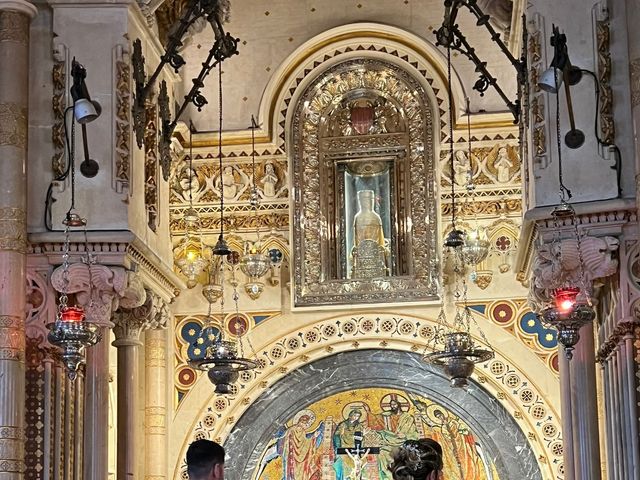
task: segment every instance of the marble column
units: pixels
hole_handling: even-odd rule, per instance
[[[142,344],[140,337],[142,330],[148,328],[150,324],[155,318],[157,312],[154,303],[154,297],[151,292],[147,292],[147,299],[143,305],[132,309],[119,309],[114,316],[114,327],[115,341],[111,344],[117,348],[117,480],[124,480],[135,478],[140,478],[139,470],[144,460],[143,453],[148,446],[144,449],[140,449],[142,437],[141,432],[142,423],[139,416],[140,404],[139,395],[141,379],[139,372],[139,348]]]
[[[574,356],[569,365],[571,373],[571,393],[572,397],[571,408],[572,433],[573,437],[573,453],[576,479],[587,480],[601,480],[601,471],[596,378],[594,335],[593,325],[589,324],[580,329],[580,340],[576,346]]]
[[[0,480],[21,479],[24,473],[25,370],[26,248],[26,170],[28,115],[29,55],[29,32],[30,22],[37,12],[35,6],[25,0],[0,0],[0,94],[0,286],[0,381]]]
[[[145,480],[167,480],[167,430],[166,426],[167,408],[167,373],[166,354],[167,332],[163,327],[145,331],[145,464]]]

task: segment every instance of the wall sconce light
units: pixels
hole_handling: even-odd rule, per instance
[[[558,94],[560,87],[564,84],[566,97],[569,120],[571,129],[565,136],[564,140],[567,147],[574,149],[581,147],[584,143],[585,139],[584,133],[580,130],[576,128],[570,90],[570,86],[575,85],[580,82],[582,75],[582,69],[572,65],[569,58],[566,35],[560,33],[559,29],[554,24],[552,36],[550,40],[551,45],[554,49],[554,55],[550,67],[543,72],[539,79],[538,86],[543,90],[549,93]]]

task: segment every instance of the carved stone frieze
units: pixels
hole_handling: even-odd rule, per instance
[[[0,103],[0,146],[12,146],[21,148],[26,146],[27,132],[27,121],[28,115],[26,107],[13,103]]]
[[[546,122],[545,114],[548,110],[546,103],[547,102],[545,93],[541,90],[538,84],[539,74],[547,68],[544,52],[542,46],[546,36],[544,32],[543,21],[540,17],[535,17],[529,25],[528,46],[529,66],[529,88],[530,96],[528,108],[529,108],[529,126],[533,150],[532,152],[539,168],[546,168],[548,162],[547,157],[547,138],[549,138],[548,129]]]
[[[436,219],[434,192],[434,166],[432,117],[429,100],[421,86],[400,68],[377,60],[357,60],[336,65],[309,86],[299,101],[293,120],[293,180],[300,190],[294,200],[294,280],[295,284],[294,301],[297,306],[331,303],[425,300],[436,296],[435,267],[437,263],[435,243],[436,230],[435,223],[427,223],[427,218]],[[322,195],[320,183],[321,139],[322,118],[346,97],[349,91],[377,91],[403,110],[407,122],[409,171],[408,195],[410,199],[412,221],[411,241],[412,275],[408,277],[387,277],[376,281],[348,280],[327,281],[322,279]],[[362,137],[354,136],[347,141],[357,141]]]
[[[254,230],[258,227],[261,231],[266,230],[281,229],[289,227],[289,213],[286,211],[276,211],[269,213],[260,213],[256,216],[246,213],[241,215],[235,214],[228,215],[226,211],[225,213],[225,229],[232,231],[239,231]],[[218,215],[201,216],[200,221],[201,227],[204,233],[209,232],[220,231],[220,216]],[[174,233],[184,232],[186,227],[183,218],[179,217],[171,219],[171,231]]]
[[[472,202],[467,202],[463,200],[456,203],[456,214],[462,217],[487,216],[494,216],[518,214],[522,212],[522,203],[521,199],[510,198],[512,199],[485,200],[475,200]],[[443,201],[441,205],[442,216],[446,217],[451,215],[452,203]]]
[[[0,476],[19,478],[24,471],[24,449],[25,433],[23,429],[19,427],[0,425],[0,451],[2,455],[0,462]]]
[[[131,130],[131,82],[130,63],[128,60],[128,54],[120,45],[117,49],[115,64],[116,85],[115,94],[116,107],[115,116],[115,142],[113,166],[113,186],[117,193],[121,193],[127,190],[130,185]]]
[[[443,174],[440,181],[443,187],[450,186],[452,181],[456,184],[457,189],[464,190],[469,180],[477,187],[484,190],[494,188],[501,189],[508,185],[521,185],[521,160],[516,146],[507,143],[499,142],[491,147],[476,147],[472,149],[470,159],[467,147],[454,151],[453,171],[451,170],[450,151],[444,150],[440,153],[441,170]]]

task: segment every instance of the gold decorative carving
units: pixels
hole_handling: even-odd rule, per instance
[[[29,27],[30,21],[29,16],[23,13],[5,10],[0,10],[0,42],[13,42],[27,45],[29,40]]]
[[[630,62],[630,73],[631,103],[634,108],[640,105],[640,58],[636,58]]]
[[[368,59],[346,62],[333,67],[308,87],[297,105],[293,121],[293,167],[294,183],[301,190],[294,200],[294,278],[295,282],[294,303],[299,306],[333,303],[412,301],[437,297],[435,273],[437,263],[435,242],[436,232],[433,223],[428,224],[426,218],[435,218],[434,168],[432,116],[428,98],[420,85],[403,70],[394,65]],[[322,221],[320,175],[321,154],[319,150],[322,117],[354,90],[375,91],[404,110],[408,131],[409,183],[407,194],[410,199],[413,229],[409,232],[413,265],[412,277],[387,277],[381,282],[354,280],[329,281],[322,279]]]
[[[54,154],[52,158],[52,169],[55,177],[59,177],[64,173],[65,167],[64,150],[65,152],[64,127],[64,113],[66,106],[66,62],[60,61],[55,61],[52,70],[53,93],[52,102],[52,107],[55,121],[52,126],[52,141],[54,149]]]
[[[147,225],[152,231],[156,232],[158,224],[158,207],[159,203],[158,192],[158,158],[157,141],[158,135],[157,120],[157,104],[149,102],[146,106],[146,115],[147,123],[145,129],[144,150],[145,148],[144,174],[145,182],[144,191],[145,207],[147,215]]]
[[[19,208],[5,207],[0,207],[0,250],[13,250],[21,253],[25,253],[27,248],[26,231],[26,216],[25,211]]]
[[[503,199],[497,200],[466,202],[456,204],[456,211],[457,215],[471,217],[484,215],[491,216],[517,214],[522,211],[522,203],[520,199]],[[451,203],[446,203],[442,202],[441,209],[443,217],[451,215]]]
[[[14,103],[0,103],[0,146],[13,146],[21,148],[26,147],[27,131],[27,121],[28,115],[27,108]]]
[[[536,156],[543,156],[546,152],[546,136],[545,125],[540,125],[542,126],[535,127],[533,133],[533,141],[534,151]]]
[[[473,277],[473,281],[480,289],[485,290],[490,284],[492,280],[493,276],[493,271],[477,271]]]
[[[600,89],[600,102],[599,106],[600,112],[600,132],[602,141],[608,144],[614,143],[615,137],[615,128],[613,114],[613,92],[610,84],[611,78],[610,28],[608,21],[596,21],[596,29],[598,60],[598,78]]]
[[[259,227],[262,230],[281,229],[289,227],[289,216],[288,212],[273,212],[271,213],[260,214],[256,217],[249,215],[238,215],[225,217],[225,229],[236,231],[254,230]],[[213,216],[201,217],[201,223],[203,232],[220,230],[220,216]],[[171,221],[171,231],[174,233],[186,230],[183,218],[173,218]]]
[[[115,147],[114,151],[115,159],[115,189],[119,194],[129,187],[130,175],[131,125],[131,89],[130,68],[129,63],[123,60],[116,60],[116,103],[115,126]]]

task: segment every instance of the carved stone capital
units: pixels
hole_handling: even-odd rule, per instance
[[[56,309],[56,292],[49,281],[49,277],[51,273],[50,267],[41,270],[33,269],[28,269],[26,277],[26,311],[25,332],[28,339],[34,340],[40,349],[46,351],[53,347],[47,341],[48,332],[47,325],[55,321]]]
[[[107,327],[114,326],[111,322],[111,314],[121,305],[131,308],[141,305],[144,301],[145,297],[143,284],[135,274],[120,267],[109,267],[102,265],[92,265],[90,269],[88,265],[81,263],[76,263],[69,266],[68,273],[68,285],[64,280],[62,267],[55,268],[51,280],[54,289],[60,292],[64,291],[68,294],[75,294],[77,302],[80,306],[84,307],[89,321]]]
[[[114,346],[130,345],[136,345],[140,344],[139,337],[142,330],[151,329],[166,328],[169,317],[169,311],[165,301],[159,295],[148,289],[145,292],[145,300],[143,304],[132,308],[121,308],[116,311],[114,315],[114,332],[116,339],[113,343]]]
[[[580,253],[578,249],[578,241],[574,238],[542,244],[536,250],[531,273],[529,302],[534,310],[540,310],[550,301],[554,290],[568,283],[572,283],[581,286],[583,281],[590,294],[594,280],[608,277],[615,274],[618,270],[618,261],[613,253],[618,250],[619,242],[616,238],[608,236],[603,237],[583,236],[580,242]]]

